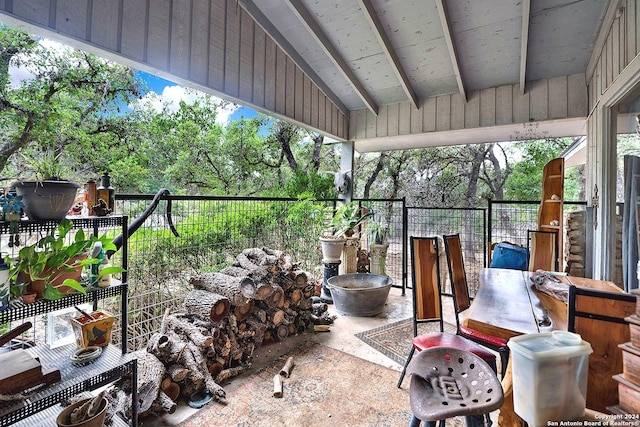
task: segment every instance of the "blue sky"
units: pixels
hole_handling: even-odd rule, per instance
[[[164,100],[168,100],[177,101],[181,99],[187,101],[189,97],[185,95],[182,86],[177,83],[170,81],[158,76],[142,71],[137,71],[136,73],[140,78],[141,80],[145,81],[150,91],[154,92]],[[256,111],[246,107],[238,106],[228,115],[222,114],[221,120],[225,122],[228,120],[234,120],[239,119],[243,116],[247,118],[254,117],[257,113]]]

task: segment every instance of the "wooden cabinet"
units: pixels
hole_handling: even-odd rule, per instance
[[[95,311],[99,300],[107,298],[119,298],[121,313],[121,340],[120,347],[110,344],[103,348],[101,356],[89,364],[77,366],[72,363],[70,357],[76,350],[76,343],[52,349],[43,343],[27,349],[28,354],[39,361],[46,370],[58,369],[62,380],[48,386],[39,388],[31,393],[28,399],[0,402],[0,427],[16,424],[21,425],[55,425],[55,418],[60,410],[55,405],[80,393],[94,390],[119,379],[124,375],[132,375],[132,424],[137,426],[137,359],[127,353],[127,297],[128,289],[125,271],[122,275],[122,281],[105,288],[88,289],[87,294],[74,293],[56,301],[38,300],[30,305],[18,301],[12,302],[9,308],[0,312],[0,324],[41,315],[64,308],[76,306],[88,302],[93,304]],[[126,216],[77,218],[73,219],[74,227],[93,230],[95,236],[107,229],[117,230],[121,229],[124,237],[122,245],[122,267],[127,269],[126,240],[128,223]],[[19,225],[21,233],[27,231],[37,233],[50,230],[58,224],[53,221],[21,221]],[[0,243],[8,238],[9,224],[0,220]]]
[[[542,234],[538,234],[535,238],[539,239],[543,239],[547,242],[554,240],[551,244],[552,251],[557,253],[552,255],[557,258],[557,262],[555,266],[555,271],[561,271],[562,265],[562,256],[564,225],[563,205],[564,197],[564,158],[556,158],[547,163],[543,169],[541,202],[538,212],[538,231],[550,233],[554,233],[555,238],[549,239],[548,234],[546,240]],[[533,243],[533,247],[543,247],[548,249],[550,245],[538,244]],[[537,254],[539,259],[541,254]]]

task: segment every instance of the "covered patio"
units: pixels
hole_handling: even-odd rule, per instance
[[[287,0],[148,0],[95,2],[91,0],[0,0],[0,21],[146,71],[317,131],[342,147],[342,174],[352,174],[354,153],[464,144],[564,137],[586,137],[584,147],[587,176],[587,201],[594,214],[592,278],[610,281],[614,272],[615,246],[616,134],[635,132],[640,109],[640,0],[484,1],[341,0],[331,1]],[[351,187],[341,197],[351,199]]]
[[[611,226],[615,210],[615,134],[634,132],[639,107],[636,101],[640,71],[639,6],[636,0],[536,2],[529,1],[487,2],[430,0],[423,2],[399,0],[384,2],[370,0],[319,2],[296,0],[186,0],[93,2],[89,0],[0,1],[2,21],[207,92],[317,131],[343,145],[342,172],[350,174],[354,150],[361,152],[513,140],[586,136],[587,199],[595,209],[593,278],[608,279],[612,275],[614,231]]]

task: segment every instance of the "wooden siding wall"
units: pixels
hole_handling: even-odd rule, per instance
[[[347,139],[348,118],[300,69],[235,0],[0,0],[0,13],[72,39],[103,51],[125,57],[134,64],[143,64],[140,68],[155,70],[172,75],[199,88],[265,112],[273,112],[338,139]]]
[[[605,40],[594,64],[587,71],[587,77],[589,92],[589,111],[593,110],[601,96],[621,72],[640,52],[640,0],[622,0],[619,12],[608,29],[603,28]]]
[[[408,101],[403,103],[381,106],[377,117],[365,109],[352,111],[350,121],[350,139],[352,140],[474,128],[492,126],[525,123],[532,121],[587,117],[587,93],[585,79],[583,73],[550,79],[528,82],[525,94],[521,94],[519,85],[507,85],[468,93],[468,102],[464,103],[461,96],[456,94],[432,97],[428,98],[419,109],[413,108]]]

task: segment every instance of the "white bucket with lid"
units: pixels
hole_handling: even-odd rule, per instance
[[[588,357],[593,351],[590,344],[582,339],[580,335],[564,331],[554,331],[549,333],[527,334],[512,338],[507,342],[512,354],[513,394],[515,412],[531,426],[546,426],[548,421],[566,421],[582,417],[585,411],[588,368]]]

